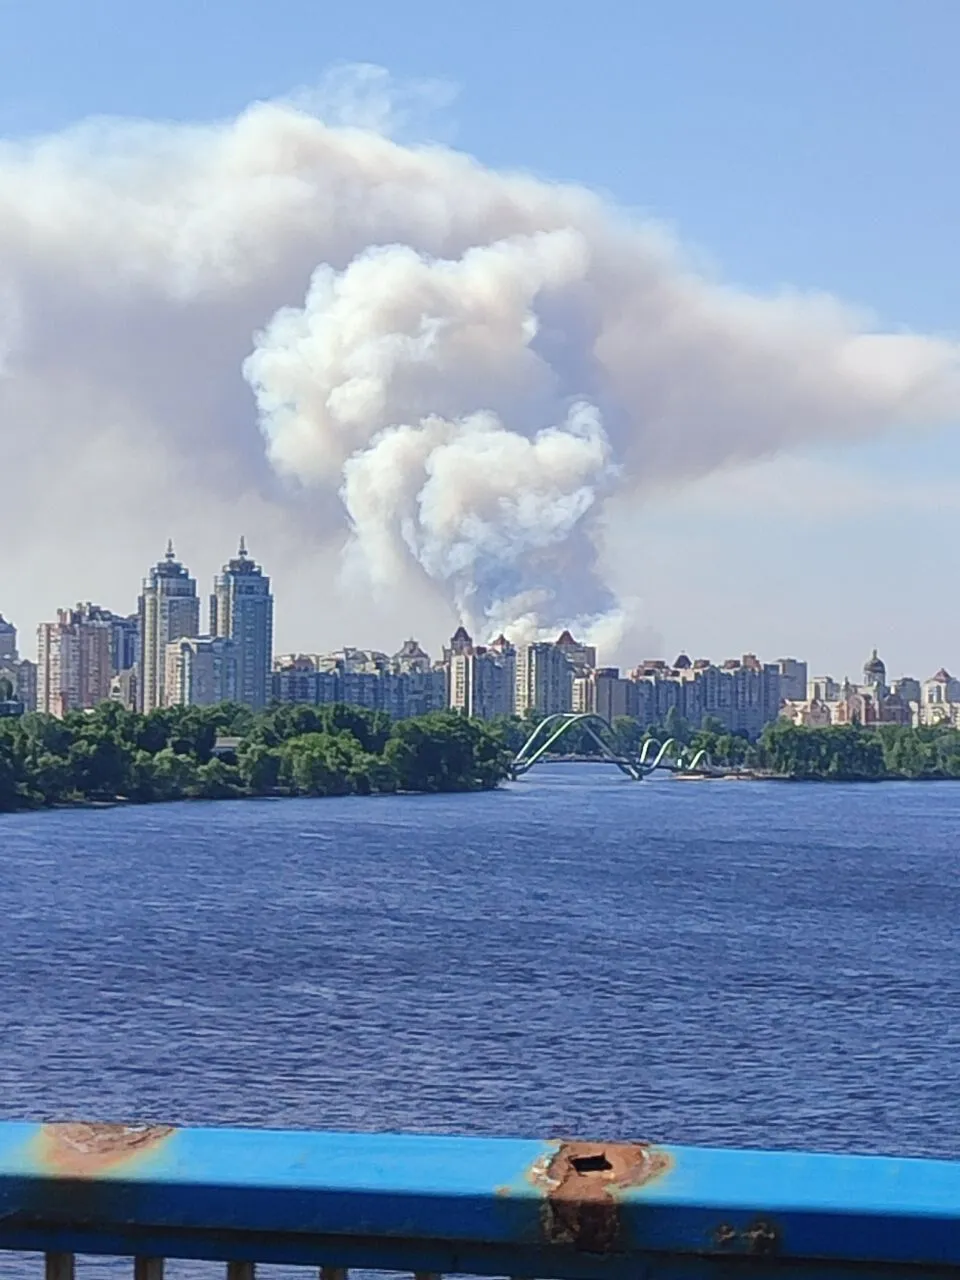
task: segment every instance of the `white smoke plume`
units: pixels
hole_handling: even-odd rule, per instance
[[[234,120],[204,127],[100,122],[0,149],[0,426],[5,474],[17,476],[14,516],[65,526],[64,509],[83,492],[99,494],[112,522],[148,523],[158,543],[176,512],[259,520],[275,549],[346,539],[346,565],[405,606],[428,581],[472,627],[526,629],[599,619],[608,636],[623,612],[603,573],[603,512],[609,495],[635,494],[790,447],[960,417],[958,346],[933,336],[874,332],[869,319],[822,295],[751,296],[696,273],[658,229],[640,225],[586,190],[494,171],[446,147],[402,145],[369,128],[333,126],[293,103],[259,103]],[[120,554],[112,528],[100,554]]]

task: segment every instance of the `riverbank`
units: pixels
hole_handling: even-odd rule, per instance
[[[226,799],[476,791],[493,789],[509,775],[509,756],[501,739],[484,724],[446,712],[394,723],[382,714],[348,706],[272,708],[256,715],[242,707],[170,708],[139,716],[109,702],[88,713],[73,713],[62,720],[36,714],[0,723],[0,812],[43,807],[157,803],[186,799]]]
[[[386,714],[350,706],[278,706],[256,713],[240,706],[174,707],[139,715],[108,702],[91,712],[73,713],[62,719],[36,714],[0,721],[0,812],[43,807],[125,803],[142,804],[178,800],[476,791],[493,789],[510,777],[513,757],[530,733],[530,722],[504,716],[491,724],[444,711],[394,723]],[[725,780],[863,782],[960,779],[960,732],[949,726],[838,726],[807,728],[781,721],[767,726],[757,742],[735,735],[675,724],[685,763],[702,760],[706,773],[680,773],[684,780],[718,777]],[[638,759],[650,737],[666,739],[667,727],[643,729],[636,721],[621,716],[610,726],[611,748],[626,759]]]
[[[897,725],[837,725],[812,728],[781,720],[767,725],[755,743],[731,735],[698,731],[688,733],[683,740],[688,753],[703,751],[709,768],[735,771],[733,775],[744,780],[842,782],[927,781],[960,779],[960,731],[947,724],[914,727]]]

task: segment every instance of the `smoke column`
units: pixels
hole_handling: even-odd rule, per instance
[[[290,103],[259,103],[233,120],[205,127],[102,122],[0,149],[0,425],[7,461],[36,512],[63,499],[49,472],[52,458],[65,478],[97,457],[99,481],[113,458],[116,484],[148,476],[158,505],[182,492],[213,510],[254,494],[291,538],[342,539],[345,571],[387,596],[425,578],[480,635],[502,627],[526,634],[568,623],[615,625],[621,609],[601,574],[604,507],[611,495],[642,494],[727,465],[823,440],[861,437],[899,425],[923,425],[960,416],[958,347],[934,336],[875,333],[869,319],[824,295],[752,296],[698,274],[659,229],[637,224],[587,190],[496,172],[449,148],[403,145],[374,130],[335,126]]]

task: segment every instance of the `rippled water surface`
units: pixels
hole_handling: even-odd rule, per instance
[[[193,804],[0,816],[3,908],[0,954],[0,1111],[5,1118],[153,1118],[179,1122],[625,1137],[685,1142],[960,1155],[960,942],[960,786],[941,784],[826,786],[659,780],[638,785],[591,766],[551,766],[490,795]]]

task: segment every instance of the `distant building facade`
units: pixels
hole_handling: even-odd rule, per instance
[[[806,727],[824,727],[828,725],[855,725],[870,726],[886,724],[909,725],[914,722],[916,704],[909,696],[916,682],[906,679],[898,681],[894,689],[888,685],[885,665],[875,649],[864,665],[862,682],[857,686],[846,679],[840,684],[828,676],[816,676],[808,681],[806,699],[785,699],[782,709],[783,717]]]
[[[806,662],[791,658],[780,658],[776,663],[780,677],[780,692],[782,700],[801,701],[807,699],[808,673],[808,666]]]
[[[814,676],[808,680],[806,699],[815,700],[826,703],[836,700],[840,696],[841,684],[829,676]]]
[[[672,667],[660,661],[642,663],[631,675],[636,688],[630,695],[630,714],[649,725],[662,725],[672,710],[696,729],[708,718],[721,724],[725,731],[756,738],[766,724],[779,718],[781,702],[781,671],[778,663],[763,663],[753,653],[717,664],[705,659],[693,660],[681,653]]]
[[[924,725],[948,724],[960,728],[960,680],[952,676],[945,668],[941,668],[930,678],[922,683],[919,702],[919,722]]]
[[[110,697],[111,666],[110,625],[102,616],[103,612],[98,606],[82,604],[73,609],[59,611],[56,622],[42,623],[38,629],[37,710],[60,718],[71,711],[93,708]]]
[[[176,558],[171,541],[168,545],[164,559],[152,568],[144,580],[138,610],[140,643],[139,703],[144,714],[166,705],[165,682],[168,644],[183,637],[198,637],[200,630],[200,612],[196,581]]]
[[[555,643],[557,648],[561,650],[573,670],[575,675],[583,675],[597,667],[597,655],[595,646],[584,644],[575,640],[570,631],[565,629],[560,635]]]
[[[483,719],[513,715],[515,706],[517,653],[515,647],[501,634],[490,646],[476,646],[466,637],[469,643],[464,642],[465,630],[461,627],[452,639],[449,660],[449,707],[467,716]]]
[[[111,663],[114,676],[136,668],[140,662],[140,620],[139,613],[125,616],[110,614],[111,628]]]
[[[17,628],[0,614],[0,718],[19,717],[27,709],[20,695],[20,662],[17,647]]]
[[[110,690],[110,700],[116,702],[129,711],[136,711],[139,705],[138,682],[138,667],[134,666],[112,675]]]
[[[568,647],[546,642],[539,642],[518,647],[516,658],[516,683],[515,706],[516,714],[522,716],[534,712],[544,715],[571,712],[573,707],[573,691],[574,669],[567,657]]]
[[[274,601],[270,589],[270,580],[247,553],[245,542],[241,537],[237,555],[223,566],[222,572],[216,576],[210,602],[210,630],[212,635],[232,639],[235,645],[237,669],[237,701],[254,709],[261,709],[268,703],[270,692],[270,679],[273,651],[273,623]]]
[[[816,728],[828,727],[832,723],[830,706],[816,698],[812,699],[788,699],[783,702],[781,710],[781,717],[801,727]]]
[[[27,713],[37,710],[38,692],[38,665],[33,661],[21,658],[15,665],[13,670],[15,675],[16,695]]]
[[[16,703],[19,711],[35,711],[37,704],[37,664],[19,656],[17,644],[18,634],[16,626],[0,616],[0,680],[10,685],[13,691],[13,698],[9,700],[11,704]]]
[[[342,703],[385,712],[395,719],[404,719],[443,709],[447,704],[447,674],[442,665],[432,663],[428,654],[413,640],[408,640],[392,658],[381,652],[348,648],[329,654],[284,655],[275,659],[271,676],[271,701],[284,704],[326,705]]]
[[[618,717],[635,715],[637,705],[634,682],[620,676],[619,668],[604,667],[573,677],[573,712],[597,714],[611,723]]]
[[[0,613],[0,667],[11,666],[19,660],[17,645],[17,629],[15,625],[7,620]]]
[[[165,692],[165,705],[210,706],[237,700],[238,661],[236,643],[229,638],[216,636],[183,637],[166,645],[164,686]]]

